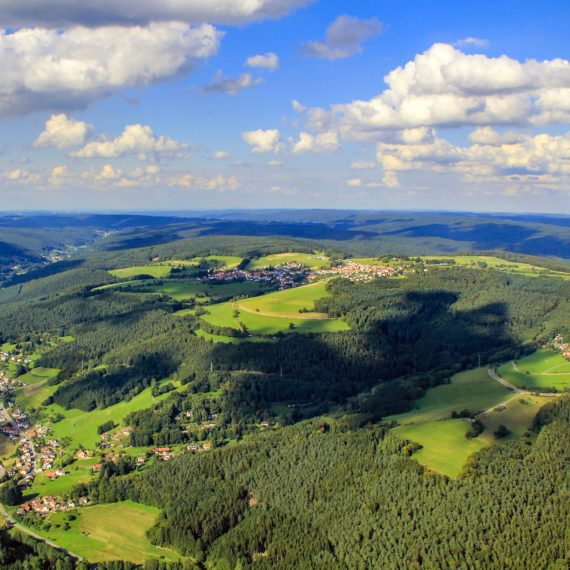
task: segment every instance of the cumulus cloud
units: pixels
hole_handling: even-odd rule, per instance
[[[127,25],[166,21],[180,21],[194,23],[209,22],[215,24],[239,24],[284,16],[291,10],[308,4],[313,0],[217,0],[213,1],[195,0],[170,0],[166,2],[162,0],[98,0],[94,3],[78,0],[3,0],[0,15],[0,25],[6,26],[21,25],[35,25],[55,28],[75,24],[93,27],[115,24]]]
[[[354,187],[361,187],[363,184],[363,180],[360,178],[351,178],[353,179],[348,179],[346,182],[347,186]]]
[[[166,186],[187,189],[217,191],[223,192],[237,190],[240,186],[238,179],[234,176],[227,177],[222,175],[218,175],[210,178],[196,175],[188,173],[180,176],[176,176],[165,179]]]
[[[213,153],[212,158],[214,160],[224,160],[228,158],[229,157],[229,153],[225,151],[217,151]]]
[[[242,132],[242,138],[246,144],[250,145],[252,148],[251,152],[255,154],[269,153],[271,152],[275,153],[282,149],[281,133],[276,129],[265,130],[259,129],[258,130]]]
[[[265,54],[256,55],[249,57],[246,61],[246,65],[253,68],[257,68],[266,69],[270,71],[274,71],[278,69],[279,65],[279,58],[275,53],[269,52]]]
[[[152,23],[145,27],[106,27],[93,30],[81,27],[74,27],[63,31],[35,28],[21,29],[14,32],[0,31],[0,59],[2,66],[0,77],[0,116],[23,114],[36,110],[78,108],[92,101],[128,86],[140,87],[190,71],[197,61],[208,57],[217,52],[222,34],[209,24],[194,27],[178,22]],[[50,2],[45,8],[53,9]]]
[[[219,92],[231,95],[235,95],[241,90],[250,88],[263,82],[258,78],[254,78],[251,74],[245,73],[235,78],[228,78],[220,71],[218,71],[215,76],[213,81],[203,89],[207,92]]]
[[[69,118],[64,114],[58,114],[50,117],[46,123],[44,131],[39,135],[33,143],[34,147],[53,147],[61,149],[80,146],[84,144],[86,139],[93,127],[89,124]]]
[[[292,150],[293,154],[300,154],[308,152],[319,153],[333,152],[339,149],[339,141],[338,134],[334,130],[313,135],[306,132],[301,132],[297,141],[292,141]]]
[[[387,88],[373,99],[334,105],[329,109],[308,109],[296,102],[293,109],[306,115],[308,129],[319,131],[336,129],[343,139],[393,141],[402,136],[428,136],[431,128],[473,126],[534,126],[546,124],[566,124],[570,122],[570,61],[561,59],[520,61],[506,56],[492,58],[479,54],[466,54],[450,45],[436,44],[406,64],[393,70],[384,78]]]
[[[122,134],[113,139],[104,139],[91,142],[75,152],[71,153],[72,158],[114,158],[132,155],[145,159],[151,157],[184,157],[188,146],[165,136],[156,137],[149,126],[137,124],[126,126]]]
[[[500,133],[487,130],[484,138],[475,137],[478,142],[467,147],[456,146],[441,138],[436,138],[432,141],[414,144],[401,144],[377,143],[377,159],[384,168],[385,179],[397,185],[397,172],[416,171],[443,173],[452,172],[461,175],[468,181],[477,182],[484,181],[527,182],[559,184],[570,180],[570,132],[564,135],[555,136],[546,134],[520,134],[516,139],[502,138]]]
[[[362,44],[368,39],[381,33],[383,27],[382,23],[375,18],[364,20],[349,16],[344,15],[336,18],[326,31],[326,37],[324,42],[312,41],[307,43],[305,47],[305,51],[307,55],[330,60],[334,60],[347,58],[362,52]]]

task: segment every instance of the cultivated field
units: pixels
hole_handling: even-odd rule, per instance
[[[531,390],[536,389],[555,388],[561,391],[570,388],[570,362],[564,359],[561,353],[552,351],[539,350],[534,353],[514,363],[510,362],[506,363],[499,367],[497,371],[499,375],[518,387],[525,388]]]

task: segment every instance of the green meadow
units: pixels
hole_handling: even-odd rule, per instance
[[[65,418],[52,424],[52,433],[55,438],[60,439],[66,437],[70,438],[70,449],[82,446],[94,450],[96,443],[102,439],[97,432],[97,427],[111,420],[120,426],[124,418],[132,412],[151,407],[155,403],[165,398],[167,394],[154,398],[151,393],[151,389],[147,388],[129,401],[124,401],[104,409],[98,409],[88,412],[77,409],[65,409],[59,405],[53,404],[44,409],[49,415],[60,414]]]
[[[47,384],[48,380],[57,376],[60,371],[59,369],[45,368],[34,368],[17,379],[27,384],[27,386],[15,390],[13,394],[14,400],[18,405],[26,409],[35,408],[39,408],[47,398],[55,392],[58,386],[50,386]]]
[[[406,413],[393,416],[387,419],[396,420],[401,425],[394,430],[401,437],[422,445],[422,449],[414,454],[413,458],[433,471],[455,478],[459,475],[468,457],[473,453],[492,443],[480,436],[474,439],[465,439],[465,433],[469,427],[468,421],[463,419],[450,419],[452,412],[467,409],[473,412],[481,412],[497,406],[513,396],[511,392],[489,377],[487,369],[480,368],[463,372],[453,375],[450,383],[430,389],[424,397],[417,401],[415,409]]]
[[[462,372],[453,376],[450,383],[442,385],[429,389],[424,397],[418,400],[413,410],[389,418],[395,419],[402,425],[423,423],[429,421],[436,421],[449,419],[453,410],[460,411],[464,409],[468,409],[473,412],[482,412],[511,397],[512,393],[489,376],[486,368],[478,368]]]
[[[438,256],[425,256],[421,258],[425,261],[449,259],[455,261],[454,265],[475,269],[483,267],[493,269],[510,273],[514,273],[532,277],[545,276],[558,277],[564,279],[570,279],[570,273],[561,272],[539,267],[525,263],[509,261],[491,256],[447,256],[442,255]]]
[[[465,434],[469,424],[464,420],[458,419],[453,420],[449,419],[444,421],[435,421],[418,424],[412,424],[396,428],[398,435],[403,438],[422,445],[422,449],[416,452],[412,457],[420,463],[435,472],[455,478],[459,475],[469,456],[487,446],[480,438],[466,439]]]
[[[68,496],[76,485],[82,483],[87,483],[95,477],[92,472],[92,466],[101,460],[96,457],[87,459],[79,460],[64,468],[68,473],[56,479],[51,480],[42,473],[37,474],[30,490],[34,494],[42,496],[48,495],[61,497]]]
[[[153,546],[146,537],[146,533],[155,523],[159,513],[159,509],[128,501],[118,503],[97,505],[83,508],[65,513],[56,513],[49,515],[47,520],[53,526],[49,531],[41,531],[42,535],[93,563],[114,560],[125,560],[138,563],[151,559],[177,560],[181,557],[172,550]],[[64,530],[66,520],[71,528]],[[76,520],[68,520],[74,516]]]
[[[196,298],[198,302],[206,303],[239,295],[253,295],[265,292],[269,289],[265,283],[251,281],[222,283],[218,284],[208,283],[187,279],[167,279],[160,281],[150,280],[135,280],[101,286],[95,290],[102,290],[116,288],[124,289],[139,293],[164,294],[179,302]]]
[[[119,269],[109,270],[110,274],[118,278],[124,279],[128,279],[143,275],[148,275],[157,278],[164,278],[169,276],[171,271],[172,267],[168,265],[161,265],[153,264],[155,265],[135,266]]]
[[[518,361],[505,363],[497,369],[499,375],[518,387],[525,388],[531,390],[535,389],[539,390],[545,388],[555,388],[562,391],[570,388],[570,363],[558,352],[542,350],[537,350],[536,352]]]
[[[330,268],[330,259],[322,253],[315,253],[311,254],[290,252],[292,253],[282,253],[264,256],[250,261],[247,267],[248,270],[256,270],[283,265],[289,263],[296,263],[304,265],[311,269]]]
[[[348,325],[344,321],[337,319],[329,319],[326,314],[310,312],[306,313],[299,313],[300,309],[312,309],[315,300],[327,296],[324,283],[319,283],[289,289],[243,300],[213,305],[207,307],[208,314],[202,317],[205,321],[217,326],[239,328],[240,322],[244,324],[252,334],[273,335],[279,332],[333,332],[349,329]],[[291,322],[295,328],[290,328]]]

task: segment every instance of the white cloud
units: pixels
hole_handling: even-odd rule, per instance
[[[184,188],[198,190],[203,190],[220,191],[220,192],[237,190],[240,186],[240,184],[236,177],[233,176],[227,177],[219,175],[209,178],[188,173],[183,175],[167,178],[165,181],[166,185],[171,187]]]
[[[315,131],[337,130],[343,139],[393,141],[404,136],[432,136],[429,129],[441,127],[484,126],[494,125],[529,126],[570,123],[570,60],[555,59],[543,61],[529,60],[523,62],[504,56],[493,58],[478,54],[466,54],[448,44],[435,44],[425,52],[418,55],[404,66],[396,68],[385,77],[387,88],[375,98],[334,105],[328,110],[318,108],[308,109],[294,102],[294,110],[305,114],[308,128]]]
[[[71,24],[78,24],[93,27],[115,24],[129,25],[165,21],[179,21],[195,23],[210,22],[214,24],[239,24],[284,16],[293,9],[309,4],[312,0],[170,0],[100,0],[89,2],[82,0],[3,0],[0,15],[0,25],[8,26],[19,25],[36,25],[57,28]]]
[[[245,73],[235,78],[228,78],[220,71],[218,71],[215,76],[212,82],[203,89],[207,92],[219,92],[231,95],[235,95],[241,90],[250,88],[263,82],[258,78],[254,78],[251,74]]]
[[[470,37],[472,36],[460,39],[453,44],[458,47],[467,47],[471,46],[477,48],[485,48],[489,46],[489,41],[485,39],[476,37]]]
[[[546,134],[522,134],[508,142],[508,137],[501,140],[501,134],[487,129],[485,136],[486,142],[481,138],[473,145],[466,147],[456,146],[438,137],[429,143],[403,144],[377,143],[377,157],[384,169],[386,183],[390,181],[396,186],[398,172],[415,171],[459,174],[467,181],[474,182],[489,181],[549,183],[567,185],[570,180],[570,132],[564,135],[555,136]]]
[[[375,18],[364,20],[349,16],[339,16],[335,20],[329,27],[326,32],[326,38],[324,42],[312,41],[307,43],[305,47],[306,54],[311,56],[330,60],[334,60],[346,58],[362,52],[362,44],[368,39],[381,33],[383,27],[382,23]]]
[[[268,162],[268,166],[273,167],[279,168],[285,166],[285,164],[283,161],[279,160],[272,160]]]
[[[137,124],[126,126],[122,134],[114,139],[105,139],[89,143],[79,150],[70,154],[76,158],[114,158],[131,155],[137,155],[144,159],[150,157],[184,157],[188,146],[165,136],[156,137],[149,126]]]
[[[351,187],[361,187],[363,184],[363,182],[361,178],[351,178],[353,179],[348,179],[346,182],[347,185]]]
[[[377,167],[377,163],[373,161],[366,161],[360,160],[358,161],[353,161],[351,164],[351,169],[360,170],[366,170],[373,169]]]
[[[255,68],[268,69],[266,70],[274,71],[278,69],[279,65],[279,58],[275,53],[269,52],[265,54],[261,54],[252,56],[247,59],[245,64],[250,67]]]
[[[295,154],[299,154],[307,152],[322,153],[338,151],[339,145],[339,141],[337,133],[333,131],[328,131],[315,135],[305,132],[300,132],[298,141],[292,141],[292,152]]]
[[[60,114],[51,116],[46,123],[44,131],[40,134],[34,142],[32,146],[39,147],[54,147],[60,149],[79,146],[84,144],[88,134],[92,130],[92,126],[84,122],[69,118],[64,114]]]
[[[115,169],[111,164],[107,164],[102,167],[100,172],[95,176],[95,180],[105,181],[116,180],[120,179],[122,175],[121,169]]]
[[[252,153],[259,154],[272,152],[275,153],[282,149],[281,135],[278,129],[274,129],[264,130],[260,129],[258,130],[242,132],[242,138],[248,145],[252,146]]]
[[[0,59],[2,66],[0,77],[0,115],[16,115],[44,109],[79,108],[92,101],[128,86],[140,87],[190,71],[197,60],[206,58],[217,52],[222,33],[207,24],[194,27],[178,22],[152,23],[145,27],[106,27],[93,30],[77,27],[62,31],[36,28],[22,29],[14,32],[0,31]]]
[[[213,153],[212,158],[214,160],[224,160],[228,158],[229,157],[229,153],[225,151],[217,151]]]

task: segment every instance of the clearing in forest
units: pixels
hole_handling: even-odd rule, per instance
[[[414,410],[387,418],[396,421],[401,425],[394,430],[400,437],[422,445],[422,449],[414,454],[413,458],[431,470],[453,478],[457,477],[463,468],[468,457],[476,451],[524,435],[532,426],[533,419],[540,407],[551,399],[546,396],[534,396],[527,394],[516,395],[490,377],[486,368],[479,368],[454,375],[449,384],[438,386],[429,390],[424,398],[418,400]],[[467,410],[475,414],[485,427],[484,432],[474,439],[466,439],[465,434],[471,425],[469,419],[451,419],[451,412]],[[508,429],[509,435],[503,439],[497,439],[493,433],[502,423]]]
[[[250,261],[247,267],[248,270],[255,270],[264,269],[268,267],[275,267],[290,263],[297,263],[305,266],[311,269],[318,269],[330,267],[330,259],[324,253],[318,252],[310,254],[294,252],[282,253],[264,256]]]

